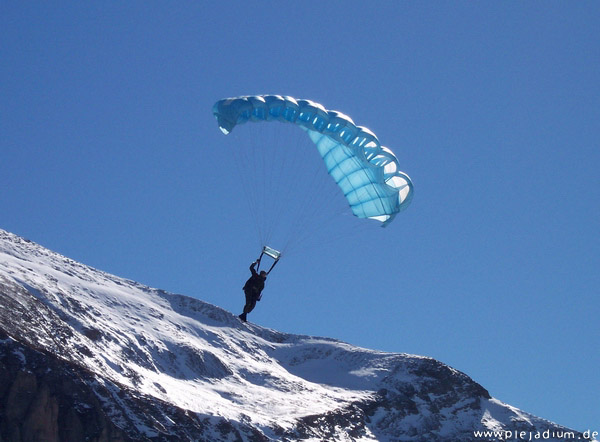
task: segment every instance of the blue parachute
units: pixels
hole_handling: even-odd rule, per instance
[[[228,135],[235,126],[247,122],[276,121],[292,123],[307,131],[310,138],[315,144],[326,166],[327,170],[341,189],[347,200],[354,215],[360,218],[368,218],[382,222],[384,226],[391,222],[397,214],[408,206],[413,197],[413,185],[408,175],[400,171],[398,161],[392,151],[380,144],[375,134],[365,127],[358,126],[347,116],[339,112],[327,110],[321,105],[312,101],[277,95],[262,95],[258,96],[243,96],[219,100],[213,107],[213,112],[223,133]]]

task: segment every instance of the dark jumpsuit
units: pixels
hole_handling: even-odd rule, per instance
[[[250,267],[252,275],[246,282],[243,288],[244,294],[245,292],[246,303],[244,307],[242,315],[239,317],[244,320],[246,319],[246,315],[251,312],[254,308],[257,301],[261,298],[261,293],[264,288],[266,278],[257,273],[255,269],[256,262],[253,262]]]

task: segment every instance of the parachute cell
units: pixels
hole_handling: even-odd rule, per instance
[[[397,158],[391,150],[381,145],[375,134],[365,127],[355,125],[351,118],[339,112],[328,110],[316,102],[279,95],[262,95],[237,97],[220,100],[213,106],[213,112],[223,133],[228,134],[238,125],[248,122],[280,121],[294,124],[306,131],[323,159],[328,172],[342,190],[354,215],[360,218],[368,218],[382,222],[384,226],[393,220],[397,213],[405,209],[413,198],[413,185],[408,175],[400,171]]]

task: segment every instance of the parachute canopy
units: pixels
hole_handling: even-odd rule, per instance
[[[236,97],[219,100],[213,107],[213,112],[223,133],[228,135],[235,126],[249,121],[254,122],[279,121],[295,124],[307,132],[310,138],[315,143],[329,173],[341,189],[347,200],[354,215],[360,218],[368,218],[382,222],[384,226],[391,222],[397,214],[408,206],[413,196],[413,185],[408,175],[400,171],[398,160],[391,150],[381,145],[375,134],[365,127],[355,125],[351,118],[339,112],[328,110],[318,103],[308,100],[276,95],[256,95]]]

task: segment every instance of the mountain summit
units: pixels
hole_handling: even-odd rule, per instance
[[[234,314],[196,299],[157,290],[86,266],[0,229],[0,397],[0,441],[136,441],[140,440],[207,441],[448,441],[531,440],[535,438],[554,441],[582,438],[582,434],[533,416],[492,398],[487,391],[466,375],[432,358],[405,354],[392,354],[360,348],[334,339],[288,334],[250,324],[242,324]]]

